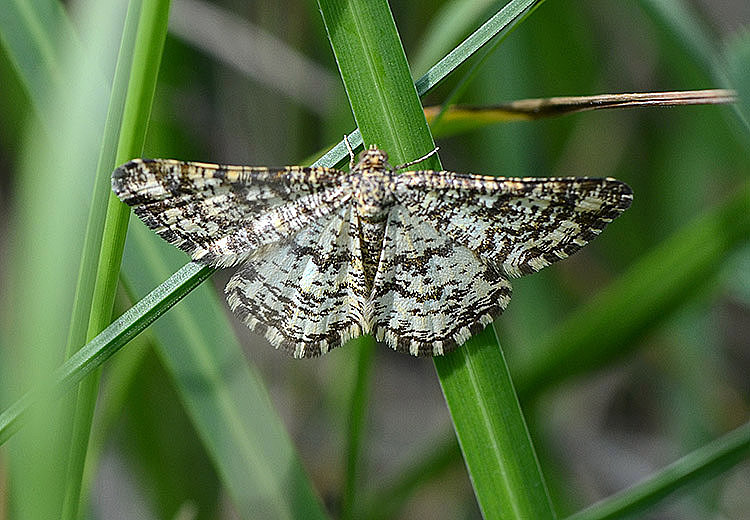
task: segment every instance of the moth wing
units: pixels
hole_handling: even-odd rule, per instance
[[[272,168],[222,165],[171,160],[136,159],[117,168],[112,175],[112,189],[121,200],[132,207],[139,218],[164,239],[191,255],[193,259],[215,267],[227,267],[241,263],[254,250],[268,243],[284,239],[316,219],[328,214],[346,202],[347,198],[343,172],[323,167],[311,168],[300,167]]]
[[[472,335],[480,331],[504,310],[511,298],[511,286],[507,278],[497,269],[481,261],[471,250],[435,228],[435,221],[427,221],[407,206],[395,205],[389,213],[383,243],[383,249],[373,285],[372,299],[375,337],[396,350],[419,356],[442,355],[461,345]]]
[[[444,233],[473,252],[484,261],[499,268],[509,276],[519,276],[537,271],[553,262],[571,255],[594,238],[613,220],[629,207],[632,201],[632,191],[626,183],[610,178],[508,178],[429,171],[413,171],[397,176],[396,199],[416,217],[430,222],[434,228]]]
[[[319,356],[370,330],[370,319],[367,313],[365,286],[357,224],[352,205],[345,205],[299,230],[287,241],[269,244],[257,250],[230,280],[225,289],[230,308],[249,328],[265,336],[275,346],[298,358]]]

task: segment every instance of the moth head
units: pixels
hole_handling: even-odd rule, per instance
[[[357,168],[361,170],[373,169],[380,170],[384,169],[389,170],[393,169],[388,162],[388,156],[386,152],[378,149],[376,145],[371,145],[368,149],[362,152]]]

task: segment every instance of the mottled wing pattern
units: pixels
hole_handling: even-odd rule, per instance
[[[353,338],[369,331],[371,318],[367,314],[367,298],[356,217],[351,205],[345,205],[301,229],[289,240],[264,246],[251,255],[248,262],[230,279],[225,290],[230,307],[234,313],[256,332],[265,335],[276,348],[280,348],[297,358],[321,355]]]
[[[397,177],[396,198],[402,205],[409,207],[414,217],[428,222],[436,229],[472,251],[485,262],[500,269],[509,276],[518,276],[535,272],[555,261],[571,255],[595,237],[614,219],[630,206],[633,192],[627,185],[614,179],[576,178],[504,178],[443,172],[416,171],[405,173]]]
[[[266,336],[272,344],[299,358],[319,355],[369,331],[394,349],[420,356],[443,354],[459,346],[499,315],[510,301],[511,287],[507,277],[531,273],[578,250],[632,203],[630,187],[613,179],[557,178],[499,178],[422,170],[393,176],[385,153],[371,147],[350,174],[327,168],[288,167],[275,169],[162,160],[134,160],[114,170],[112,188],[150,228],[200,262],[216,267],[243,264],[224,289],[231,309],[252,329]]]
[[[325,168],[290,167],[273,169],[261,167],[233,166],[171,160],[136,159],[116,168],[112,178],[113,190],[122,201],[133,207],[135,213],[164,239],[190,254],[194,259],[215,267],[226,267],[242,263],[254,249],[289,236],[306,225],[328,214],[344,203],[348,195],[343,171]]]
[[[447,235],[436,230],[434,221],[425,220],[423,216],[406,206],[396,205],[391,209],[387,223],[380,262],[375,278],[372,296],[375,337],[397,350],[420,356],[440,355],[449,352],[466,341],[471,335],[481,330],[505,309],[510,299],[512,286],[499,270],[481,261],[473,252]]]

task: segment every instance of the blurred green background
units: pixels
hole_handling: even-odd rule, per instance
[[[516,380],[544,473],[561,517],[626,487],[748,420],[750,384],[750,255],[746,223],[750,207],[739,205],[746,224],[727,239],[720,255],[693,273],[689,287],[658,302],[614,348],[609,338],[577,359],[550,357],[540,363],[539,353],[555,345],[554,335],[611,284],[680,231],[690,233],[692,223],[746,192],[750,165],[750,134],[731,107],[706,106],[602,111],[533,122],[499,124],[437,142],[445,169],[512,176],[612,176],[631,184],[636,198],[631,208],[584,251],[533,276],[514,281],[514,300],[495,326]],[[144,156],[236,164],[269,165],[303,164],[355,128],[316,3],[174,0],[145,148]],[[550,0],[519,26],[485,61],[457,102],[487,105],[531,97],[697,89],[747,85],[750,6],[745,0],[674,2],[665,0],[573,2]],[[237,518],[237,500],[213,462],[218,443],[196,429],[185,390],[186,378],[153,343],[155,335],[143,334],[105,367],[87,469],[91,486],[84,512],[89,518]],[[478,518],[479,514],[432,363],[378,348],[375,355],[363,448],[361,510],[377,518],[379,498],[393,498],[395,518]],[[230,317],[248,362],[257,371],[323,504],[336,516],[342,495],[349,401],[355,377],[352,346],[313,360],[290,360]],[[30,169],[30,129],[40,117],[6,47],[0,46],[0,267],[2,318],[3,410],[25,390],[12,382],[20,348],[11,334],[15,300],[5,296],[13,282],[14,249],[30,219],[55,218],[55,201],[66,194],[55,182],[55,163]],[[416,79],[500,7],[503,2],[391,2],[394,16]],[[747,462],[661,506],[647,518],[750,518],[750,466]],[[84,1],[66,6],[77,30],[100,29],[97,68],[112,76],[125,4],[113,1],[111,26],[91,24]],[[18,187],[29,170],[39,174],[35,190],[50,201],[49,216],[28,215]],[[0,518],[11,518],[12,467],[0,449]],[[119,297],[117,315],[176,269],[171,267],[155,284],[129,279]],[[423,100],[425,105],[442,103],[469,68],[464,66]],[[52,135],[58,161],[77,161],[70,135]],[[136,233],[131,230],[122,271],[137,271]],[[71,224],[66,237],[74,259],[81,247],[82,227]],[[391,487],[419,467],[403,502]],[[210,280],[219,295],[230,273],[221,271]],[[702,254],[699,242],[682,251],[686,258]],[[198,291],[188,298],[200,310],[206,297]],[[177,267],[188,260],[166,246],[163,254],[176,256]],[[635,313],[639,302],[625,302],[622,312]],[[81,165],[81,178],[93,175],[89,164]],[[81,133],[94,131],[82,120]],[[181,327],[201,329],[200,321]]]

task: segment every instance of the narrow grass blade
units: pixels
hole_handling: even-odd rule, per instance
[[[511,30],[515,24],[523,20],[537,7],[545,0],[511,0],[499,11],[436,64],[423,76],[416,83],[416,87],[420,96],[424,94],[431,89],[471,56],[503,31]]]
[[[140,8],[139,2],[130,2],[126,15],[108,109],[96,171],[92,201],[87,223],[83,254],[79,271],[74,307],[66,348],[66,358],[91,337],[87,337],[89,317],[91,310],[99,256],[101,250],[108,203],[111,193],[111,172],[114,167],[127,92],[127,86],[132,64],[132,57],[137,31],[137,21]]]
[[[454,47],[456,43],[473,29],[481,16],[489,11],[498,3],[494,0],[452,0],[442,4],[425,29],[424,34],[416,53],[410,60],[412,70],[417,73],[422,73]]]
[[[110,323],[130,210],[119,202],[109,188],[110,173],[116,163],[141,155],[166,33],[170,0],[146,2],[131,0],[126,19],[115,78],[116,84],[111,96],[104,141],[97,170],[98,180],[95,192],[97,201],[108,200],[103,230],[94,220],[104,205],[92,209],[88,230],[90,234],[87,244],[93,249],[99,244],[98,254],[85,249],[81,268],[88,269],[92,258],[98,258],[93,288],[90,293],[77,292],[84,302],[75,309],[81,313],[73,316],[67,355],[80,343],[82,330],[77,325],[84,315],[88,315],[85,339],[91,339]],[[93,414],[98,394],[99,374],[95,372],[78,389],[66,483],[66,494],[61,519],[77,519],[85,461]],[[81,271],[81,281],[85,282],[88,271]],[[119,140],[115,155],[112,145]]]
[[[746,460],[750,454],[750,423],[747,423],[713,442],[698,449],[670,465],[638,484],[589,507],[571,516],[566,520],[606,520],[630,517],[644,512],[677,491],[684,491],[687,485],[694,485],[709,479]]]
[[[442,387],[453,419],[454,425],[479,503],[485,518],[555,518],[551,503],[505,360],[494,331],[489,328],[472,338],[462,347],[450,355],[435,360]]]
[[[735,103],[737,99],[736,91],[724,89],[708,89],[687,91],[611,94],[524,99],[492,106],[454,105],[444,108],[440,106],[424,107],[425,115],[434,134],[443,137],[463,133],[492,124],[519,121],[528,121],[596,110],[623,108],[680,106]],[[435,118],[440,115],[438,129],[433,125]]]
[[[479,503],[486,517],[525,518],[554,518],[550,502],[501,351],[491,330],[486,330],[456,352],[444,357],[436,358],[435,362],[474,485]],[[388,5],[382,2],[320,0],[319,4],[358,126],[366,144],[375,143],[390,153],[396,163],[410,160],[429,152],[433,145]],[[524,12],[520,2],[510,2],[501,13],[505,24]],[[426,167],[440,168],[435,156],[427,161]],[[453,65],[460,59],[465,48],[451,57]],[[352,507],[345,503],[344,517],[352,516]],[[480,38],[471,44],[481,48]]]
[[[542,4],[544,0],[512,0],[441,60],[416,81],[415,86],[419,97],[423,96],[497,36],[506,33],[514,28],[516,24],[525,19],[535,9]],[[325,154],[316,165],[330,166],[343,164],[347,156],[347,148],[342,140]],[[358,129],[348,136],[350,143],[355,150],[362,143]],[[385,146],[384,142],[379,145]]]
[[[4,443],[22,424],[32,405],[45,396],[60,396],[69,391],[87,375],[99,367],[129,341],[206,279],[215,271],[211,268],[191,262],[184,266],[107,327],[92,340],[80,349],[55,371],[48,384],[30,392],[0,414],[0,445]]]
[[[84,240],[81,231],[85,225],[106,114],[108,81],[101,69],[101,61],[113,60],[116,49],[110,42],[120,10],[112,4],[105,11],[99,3],[80,2],[77,25],[85,45],[78,39],[58,2],[40,0],[33,2],[13,2],[1,9],[3,42],[10,42],[6,48],[27,91],[37,117],[31,119],[37,127],[28,135],[27,152],[16,192],[17,243],[11,247],[15,257],[12,277],[17,293],[8,295],[17,329],[12,341],[18,353],[11,378],[29,376],[23,385],[27,388],[48,384],[54,367],[64,360],[66,331],[71,318],[76,279]],[[15,480],[10,499],[13,516],[20,518],[58,518],[63,501],[67,460],[70,416],[65,408],[45,403],[44,411],[36,415],[38,419],[10,449],[11,470]],[[3,377],[3,386],[10,380]]]

